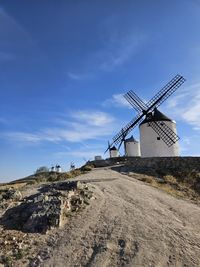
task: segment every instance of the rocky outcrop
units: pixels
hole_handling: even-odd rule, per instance
[[[8,188],[10,189],[1,190],[0,193],[0,199],[1,201],[6,200],[20,201],[22,199],[22,195],[20,191],[12,188]]]
[[[49,230],[56,227],[61,227],[65,223],[68,213],[77,211],[87,205],[92,197],[92,192],[86,184],[82,184],[79,182],[72,181],[70,182],[62,182],[44,186],[41,188],[39,193],[28,197],[23,199],[17,206],[7,210],[2,218],[1,222],[6,228],[11,229],[20,230],[26,232],[34,233],[36,232],[41,233],[45,233]]]

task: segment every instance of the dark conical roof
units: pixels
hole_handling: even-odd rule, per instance
[[[129,141],[134,142],[138,142],[133,136],[133,135],[129,138],[125,139],[125,142],[131,142]]]
[[[117,148],[114,146],[109,149],[113,151],[115,150],[116,152]]]
[[[152,116],[147,116],[149,115],[148,113],[146,117],[140,124],[140,125],[153,121],[171,121],[172,123],[172,120],[165,115],[156,108],[155,108],[153,112],[152,111]]]

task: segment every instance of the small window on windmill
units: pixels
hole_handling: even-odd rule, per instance
[[[162,122],[159,124],[162,126],[165,124]]]
[[[157,140],[160,140],[160,137],[157,137]]]

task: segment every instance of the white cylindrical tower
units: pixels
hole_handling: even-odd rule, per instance
[[[178,142],[169,147],[152,128],[149,123],[152,121],[156,121],[160,125],[158,126],[162,127],[162,122],[164,122],[173,132],[177,134],[176,126],[176,122],[172,120],[156,109],[154,109],[153,113],[152,111],[152,116],[147,116],[144,121],[143,120],[139,127],[140,131],[140,141],[141,157],[174,157],[179,156],[179,146]]]
[[[97,157],[96,155],[94,159],[95,161],[102,160],[102,156],[98,155]]]
[[[61,172],[61,166],[60,165],[56,165],[56,172],[62,173]]]
[[[119,156],[119,152],[115,146],[114,146],[110,148],[110,158],[120,157]]]
[[[134,138],[132,135],[131,137],[125,140],[124,142],[125,156],[130,157],[139,157],[141,155],[140,152],[140,146],[138,141],[134,139]]]

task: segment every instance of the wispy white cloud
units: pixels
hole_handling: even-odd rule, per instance
[[[42,136],[40,136],[40,134],[29,133],[23,132],[6,132],[1,134],[1,137],[3,137],[11,141],[18,142],[28,143],[35,144],[41,141],[42,141]]]
[[[0,7],[0,40],[1,38],[0,47],[0,61],[11,61],[15,59],[17,54],[17,53],[22,52],[24,53],[25,48],[33,45],[33,40],[31,36],[28,32],[12,15],[7,12],[8,11],[1,6]]]
[[[79,73],[68,71],[70,72],[67,72],[68,79],[69,77],[71,80],[80,81],[90,79],[94,76],[93,75],[90,71],[90,73],[85,72],[81,73]]]
[[[7,124],[8,122],[5,118],[1,117],[0,118],[0,123],[3,124]]]
[[[116,107],[120,107],[131,108],[130,105],[124,97],[123,94],[115,94],[109,99],[106,100],[101,104],[105,107],[111,107],[109,106],[114,107],[112,106]]]
[[[119,18],[115,20],[115,23],[106,22],[102,22],[102,31],[99,31],[99,46],[97,47],[89,53],[82,64],[82,70],[78,65],[78,73],[74,72],[68,72],[68,77],[74,80],[81,80],[94,77],[95,73],[106,72],[110,72],[114,70],[119,67],[124,66],[128,62],[135,59],[134,58],[140,51],[143,48],[147,41],[147,34],[138,31],[132,27],[130,28],[119,25],[119,27],[115,27],[119,22]]]
[[[200,115],[199,117],[200,111],[200,83],[195,83],[181,91],[176,96],[171,98],[167,103],[166,107],[168,114],[170,114],[176,118],[176,119],[184,121],[189,124],[196,130],[200,130]]]
[[[79,111],[71,114],[70,121],[61,127],[56,127],[41,129],[37,132],[32,133],[24,132],[10,132],[2,133],[1,137],[9,139],[10,141],[27,143],[32,144],[37,144],[45,141],[48,142],[52,142],[57,143],[62,141],[71,142],[82,142],[88,140],[95,140],[104,138],[109,135],[113,133],[117,126],[113,117],[106,113],[99,111]]]
[[[105,46],[103,50],[99,52],[99,57],[100,57],[102,61],[100,64],[100,69],[104,70],[105,71],[111,71],[115,68],[123,64],[132,59],[135,54],[139,51],[145,42],[146,38],[147,37],[143,34],[136,32],[129,31],[125,33],[124,32],[120,32],[114,31],[115,32],[109,34],[109,36],[107,40],[105,40]]]
[[[0,51],[0,61],[11,61],[15,59],[15,58],[14,54],[6,52]]]
[[[77,158],[85,159],[89,160],[94,159],[95,156],[97,155],[101,155],[102,153],[102,151],[94,150],[96,151],[89,151],[77,150],[73,150],[75,151],[65,152],[58,152],[53,155],[57,158],[62,158],[67,156],[71,156]]]
[[[87,73],[80,73],[68,72],[67,75],[70,79],[80,81],[80,80],[84,80],[92,77],[91,73],[90,75]]]
[[[81,80],[82,78],[82,76],[71,72],[68,72],[67,74],[70,79],[75,80]]]
[[[1,6],[0,9],[0,33],[1,37],[8,38],[8,37],[12,37],[14,38],[18,36],[23,37],[21,36],[28,38],[29,40],[30,36],[29,34],[22,25],[12,16]],[[11,33],[13,33],[13,36],[10,36]]]
[[[102,151],[106,150],[105,149],[105,146],[100,143],[96,142],[94,143],[89,145],[85,145],[85,143],[82,143],[81,146],[80,145],[78,149],[72,149],[67,151],[65,150],[57,152],[53,154],[54,157],[60,159],[69,157],[72,158],[80,159],[85,161],[94,159],[95,156],[99,155],[103,157]]]
[[[93,112],[89,111],[78,111],[73,113],[70,115],[78,121],[83,121],[88,124],[92,126],[98,126],[103,127],[108,124],[113,122],[114,120],[114,118],[110,115],[104,112],[98,111]]]
[[[181,154],[186,153],[190,151],[191,137],[186,136],[188,137],[183,136],[180,141],[179,144],[180,152]]]
[[[199,134],[194,132],[191,132],[191,134],[187,136],[183,136],[180,140],[180,151],[182,156],[198,156],[200,155],[199,148],[197,144],[199,143]],[[192,150],[192,154],[191,152]]]

